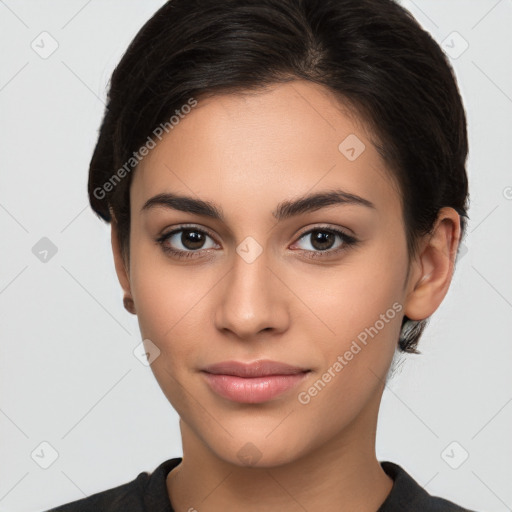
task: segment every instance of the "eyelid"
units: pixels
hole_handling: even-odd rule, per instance
[[[348,238],[352,238],[354,237],[345,231],[354,232],[348,228],[338,226],[334,226],[326,224],[322,224],[320,225],[315,225],[306,228],[297,235],[298,239],[302,238],[304,235],[316,230],[324,230],[336,232],[340,232],[341,233]]]
[[[203,232],[213,239],[218,245],[219,243],[216,238],[212,231],[205,227],[201,225],[190,223],[186,224],[181,224],[171,229],[170,231],[162,233],[158,238],[159,240],[167,238],[176,233],[186,229],[195,229],[200,232]],[[194,251],[197,252],[199,251]]]

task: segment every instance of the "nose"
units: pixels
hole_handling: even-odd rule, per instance
[[[290,315],[290,306],[289,301],[292,294],[278,275],[278,270],[264,251],[253,260],[245,257],[243,251],[234,254],[231,268],[223,280],[223,285],[218,291],[219,296],[216,307],[215,320],[217,329],[228,332],[242,340],[253,340],[262,337],[263,333],[274,334],[283,332],[288,328]]]

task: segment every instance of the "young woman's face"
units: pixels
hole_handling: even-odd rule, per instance
[[[151,355],[159,354],[150,365],[160,386],[180,416],[186,433],[226,462],[262,466],[282,464],[304,456],[328,441],[371,438],[386,374],[393,356],[408,295],[406,242],[399,195],[379,155],[360,124],[342,112],[338,103],[324,88],[298,80],[255,95],[223,95],[198,102],[143,160],[134,174],[131,192],[130,286],[142,334]],[[240,392],[240,379],[208,376],[204,370],[210,365],[227,361],[249,363],[268,359],[309,371],[291,377],[271,378]],[[321,202],[313,208],[287,208],[286,204],[311,195],[337,191],[360,197],[361,201]],[[221,219],[181,209],[195,201],[206,201],[221,214]],[[189,201],[174,202],[175,208],[158,203],[143,209],[148,200],[161,193],[189,197]],[[172,234],[160,244],[156,240],[185,226],[187,230]],[[182,259],[165,249],[178,251]]]

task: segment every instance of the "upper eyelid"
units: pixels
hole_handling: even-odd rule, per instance
[[[349,231],[348,228],[337,227],[333,227],[328,225],[317,225],[319,226],[308,227],[310,228],[305,228],[303,232],[302,230],[299,235],[296,235],[300,237],[299,238],[306,234],[310,233],[311,231],[320,230],[332,231],[337,232],[341,232],[347,236],[348,237],[353,236],[348,233],[344,231]]]
[[[187,229],[195,229],[198,231],[203,232],[209,236],[217,243],[216,236],[211,233],[208,229],[198,225],[191,225],[187,224],[185,225],[181,225],[177,227],[171,229],[170,231],[163,234],[159,237],[160,239],[169,237],[174,234]]]

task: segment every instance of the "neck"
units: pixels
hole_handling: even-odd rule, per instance
[[[182,511],[218,512],[228,510],[244,510],[244,512],[321,510],[325,512],[340,512],[357,510],[361,512],[376,512],[391,491],[394,482],[383,470],[375,455],[376,422],[380,395],[372,406],[368,407],[345,429],[316,447],[310,447],[306,454],[296,458],[288,463],[270,467],[242,467],[222,459],[200,440],[184,422],[180,421],[183,444],[183,461],[167,476],[167,488],[174,510]]]

